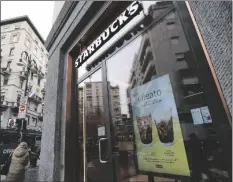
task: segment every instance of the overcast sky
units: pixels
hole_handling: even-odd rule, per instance
[[[22,16],[27,15],[35,26],[38,31],[45,41],[46,39],[52,26],[52,19],[53,13],[54,1],[1,1],[1,20],[17,17],[18,16]]]

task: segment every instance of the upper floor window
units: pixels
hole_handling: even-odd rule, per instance
[[[12,62],[13,61],[8,61],[7,64],[7,68],[10,68],[10,66]]]
[[[37,85],[40,86],[40,81],[41,81],[38,77],[38,80]]]
[[[5,99],[5,95],[1,95],[1,101],[4,101]]]
[[[179,36],[175,36],[170,38],[171,39],[171,43],[174,44],[178,44],[179,42]]]
[[[29,27],[28,32],[31,36],[32,34],[32,32],[30,28]]]
[[[19,103],[21,98],[21,95],[19,93],[17,96],[17,103]]]
[[[38,49],[35,47],[34,50],[34,55],[37,56]]]
[[[32,125],[36,127],[37,123],[37,118],[32,117]],[[36,108],[35,111],[37,110]]]
[[[2,35],[1,38],[1,40],[4,40],[6,37],[6,35]]]
[[[174,29],[175,25],[175,22],[167,22],[167,28],[170,30]]]
[[[23,80],[20,80],[20,88],[23,88]]]
[[[11,43],[15,43],[19,41],[19,38],[20,34],[18,33],[13,33],[11,36]]]
[[[177,53],[175,54],[177,61],[181,61],[185,60],[185,53]]]
[[[43,54],[41,54],[41,58],[42,62],[44,57]]]
[[[7,85],[8,83],[8,78],[4,78],[3,85]]]
[[[20,29],[20,25],[15,25],[15,30]]]
[[[4,31],[7,31],[9,28],[10,27],[4,27]]]
[[[10,49],[9,56],[13,56],[14,54],[15,47],[11,47]]]
[[[38,46],[38,41],[36,40],[35,41],[35,42]]]
[[[25,42],[26,47],[30,49],[30,44],[31,46],[30,39],[26,37]]]

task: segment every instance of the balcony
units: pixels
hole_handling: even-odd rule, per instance
[[[40,98],[40,97],[36,95],[32,97],[28,97],[29,100],[30,98],[30,100],[35,102],[38,103],[42,103],[42,98]]]
[[[144,58],[142,66],[142,72],[144,73],[145,70],[148,64],[151,60],[153,60],[152,50],[151,47],[147,47],[147,49],[146,49]]]
[[[7,107],[8,109],[8,102],[6,101],[1,101],[0,108],[1,106],[1,111],[3,109],[4,111]]]
[[[30,69],[32,73],[37,73],[37,69],[38,69],[36,65],[32,65]]]
[[[19,107],[19,103],[15,102],[14,102],[11,107],[12,108],[18,108]]]
[[[145,36],[144,41],[141,45],[141,50],[139,56],[140,54],[139,60],[141,64],[142,64],[144,53],[145,55],[146,49],[149,45],[150,47],[150,42],[148,37],[146,37]]]
[[[38,119],[41,121],[43,121],[43,113],[39,113],[41,114],[38,114]]]
[[[41,79],[43,79],[45,77],[44,74],[45,73],[39,72],[38,74],[38,78]]]
[[[155,72],[155,65],[154,65],[150,62],[147,66],[144,76],[143,83],[145,83],[151,80],[151,79]]]
[[[24,80],[27,79],[28,73],[24,72],[25,71],[20,71],[19,75],[20,79]]]
[[[13,113],[18,113],[19,109],[19,103],[15,102],[13,102],[11,106],[11,109]]]
[[[134,78],[131,83],[131,88],[135,88],[134,87],[136,83],[136,78]]]
[[[132,81],[132,79],[133,79],[135,75],[135,71],[131,71],[130,80],[128,81]]]
[[[1,68],[1,73],[5,76],[9,76],[11,73],[11,68]]]

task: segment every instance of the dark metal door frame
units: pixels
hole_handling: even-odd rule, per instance
[[[115,174],[113,159],[112,153],[112,149],[111,132],[111,120],[110,116],[109,97],[108,85],[107,78],[107,70],[105,61],[104,61],[99,65],[94,68],[94,69],[89,72],[88,72],[79,79],[78,78],[76,87],[77,86],[85,80],[91,76],[96,72],[100,70],[101,70],[102,78],[102,82],[103,96],[104,116],[104,123],[106,134],[106,136],[108,140],[108,163],[112,163],[112,172],[111,176],[113,177],[111,182],[115,182],[116,181]],[[104,165],[106,164],[101,164]]]
[[[210,66],[206,60],[206,57],[202,46],[199,39],[191,18],[187,7],[185,2],[174,2],[175,8],[177,12],[190,48],[193,55],[198,65],[199,75],[200,75],[200,79],[205,90],[204,94],[207,102],[210,109],[211,114],[215,118],[216,122],[214,123],[216,127],[220,129],[219,138],[225,149],[226,155],[227,156],[231,154],[231,151],[228,151],[229,145],[229,141],[231,137],[231,127],[229,128],[229,117],[227,114],[220,97],[221,93],[218,92],[218,88],[216,88],[216,83],[210,70]],[[114,162],[112,154],[111,128],[110,105],[108,97],[109,95],[107,76],[106,60],[103,60],[100,64],[84,75],[77,81],[77,85],[93,74],[98,70],[101,69],[102,73],[103,91],[104,99],[103,97],[104,109],[104,116],[106,131],[108,139],[109,157],[113,167],[113,172],[114,180],[116,180],[116,174]],[[220,137],[221,131],[229,131],[229,133],[223,133]]]

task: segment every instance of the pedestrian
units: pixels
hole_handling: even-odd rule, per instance
[[[23,182],[25,178],[25,174],[26,166],[28,165],[29,159],[28,147],[27,143],[23,142],[21,143],[20,143],[18,147],[14,150],[12,157],[10,166],[9,171],[7,175],[7,181],[22,182]]]

